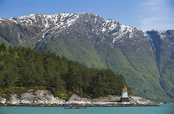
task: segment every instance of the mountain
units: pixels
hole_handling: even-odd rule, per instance
[[[157,31],[153,30],[154,31],[147,31],[147,35],[149,40],[150,41],[153,48],[154,53],[156,58],[156,65],[158,69],[160,77],[159,79],[160,83],[161,86],[166,93],[166,95],[170,97],[170,98],[174,98],[174,68],[173,70],[174,66],[174,30],[161,31]]]
[[[11,45],[12,46],[14,46],[2,38],[0,36],[0,44],[4,43],[7,47],[7,48]]]
[[[116,73],[124,75],[128,84],[132,89],[135,94],[153,100],[157,102],[161,101],[166,102],[174,102],[174,92],[173,94],[174,86],[174,77],[172,77],[174,70],[173,71],[174,65],[173,61],[174,59],[174,30],[158,31],[153,30],[151,31],[144,32],[141,30],[134,27],[123,25],[118,22],[114,20],[108,19],[104,19],[96,14],[88,13],[62,13],[58,14],[49,15],[37,14],[32,14],[20,17],[16,17],[9,19],[0,18],[0,37],[1,37],[10,43],[17,46],[21,45],[26,47],[30,47],[35,49],[39,51],[43,49],[45,50],[49,50],[59,55],[63,55],[69,59],[76,60],[81,64],[85,65],[89,67],[98,68],[108,68],[112,70]]]

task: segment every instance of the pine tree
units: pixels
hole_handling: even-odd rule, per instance
[[[0,52],[2,52],[6,51],[6,46],[3,42],[0,46]]]

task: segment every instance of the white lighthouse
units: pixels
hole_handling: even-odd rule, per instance
[[[122,93],[120,101],[123,102],[129,102],[129,99],[127,91],[127,87],[125,85],[122,90]]]

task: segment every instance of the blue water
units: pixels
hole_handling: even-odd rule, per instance
[[[88,107],[85,109],[63,109],[63,107],[0,107],[0,114],[174,114],[174,104],[165,104],[157,106],[153,106],[135,107]]]

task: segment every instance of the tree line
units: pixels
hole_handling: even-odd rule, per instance
[[[0,94],[7,93],[13,93],[15,87],[25,87],[25,88],[41,86],[52,90],[54,94],[59,96],[66,95],[70,92],[75,93],[81,96],[90,96],[96,98],[103,96],[112,95],[121,95],[122,88],[125,84],[128,88],[129,94],[132,94],[132,90],[126,83],[124,76],[119,74],[115,74],[112,70],[108,69],[98,68],[96,69],[87,67],[78,63],[77,61],[73,61],[68,59],[64,56],[60,56],[47,50],[46,51],[42,50],[39,52],[33,49],[29,48],[25,48],[20,46],[16,47],[16,46],[12,47],[10,46],[7,50],[5,44],[2,43],[0,46]]]

